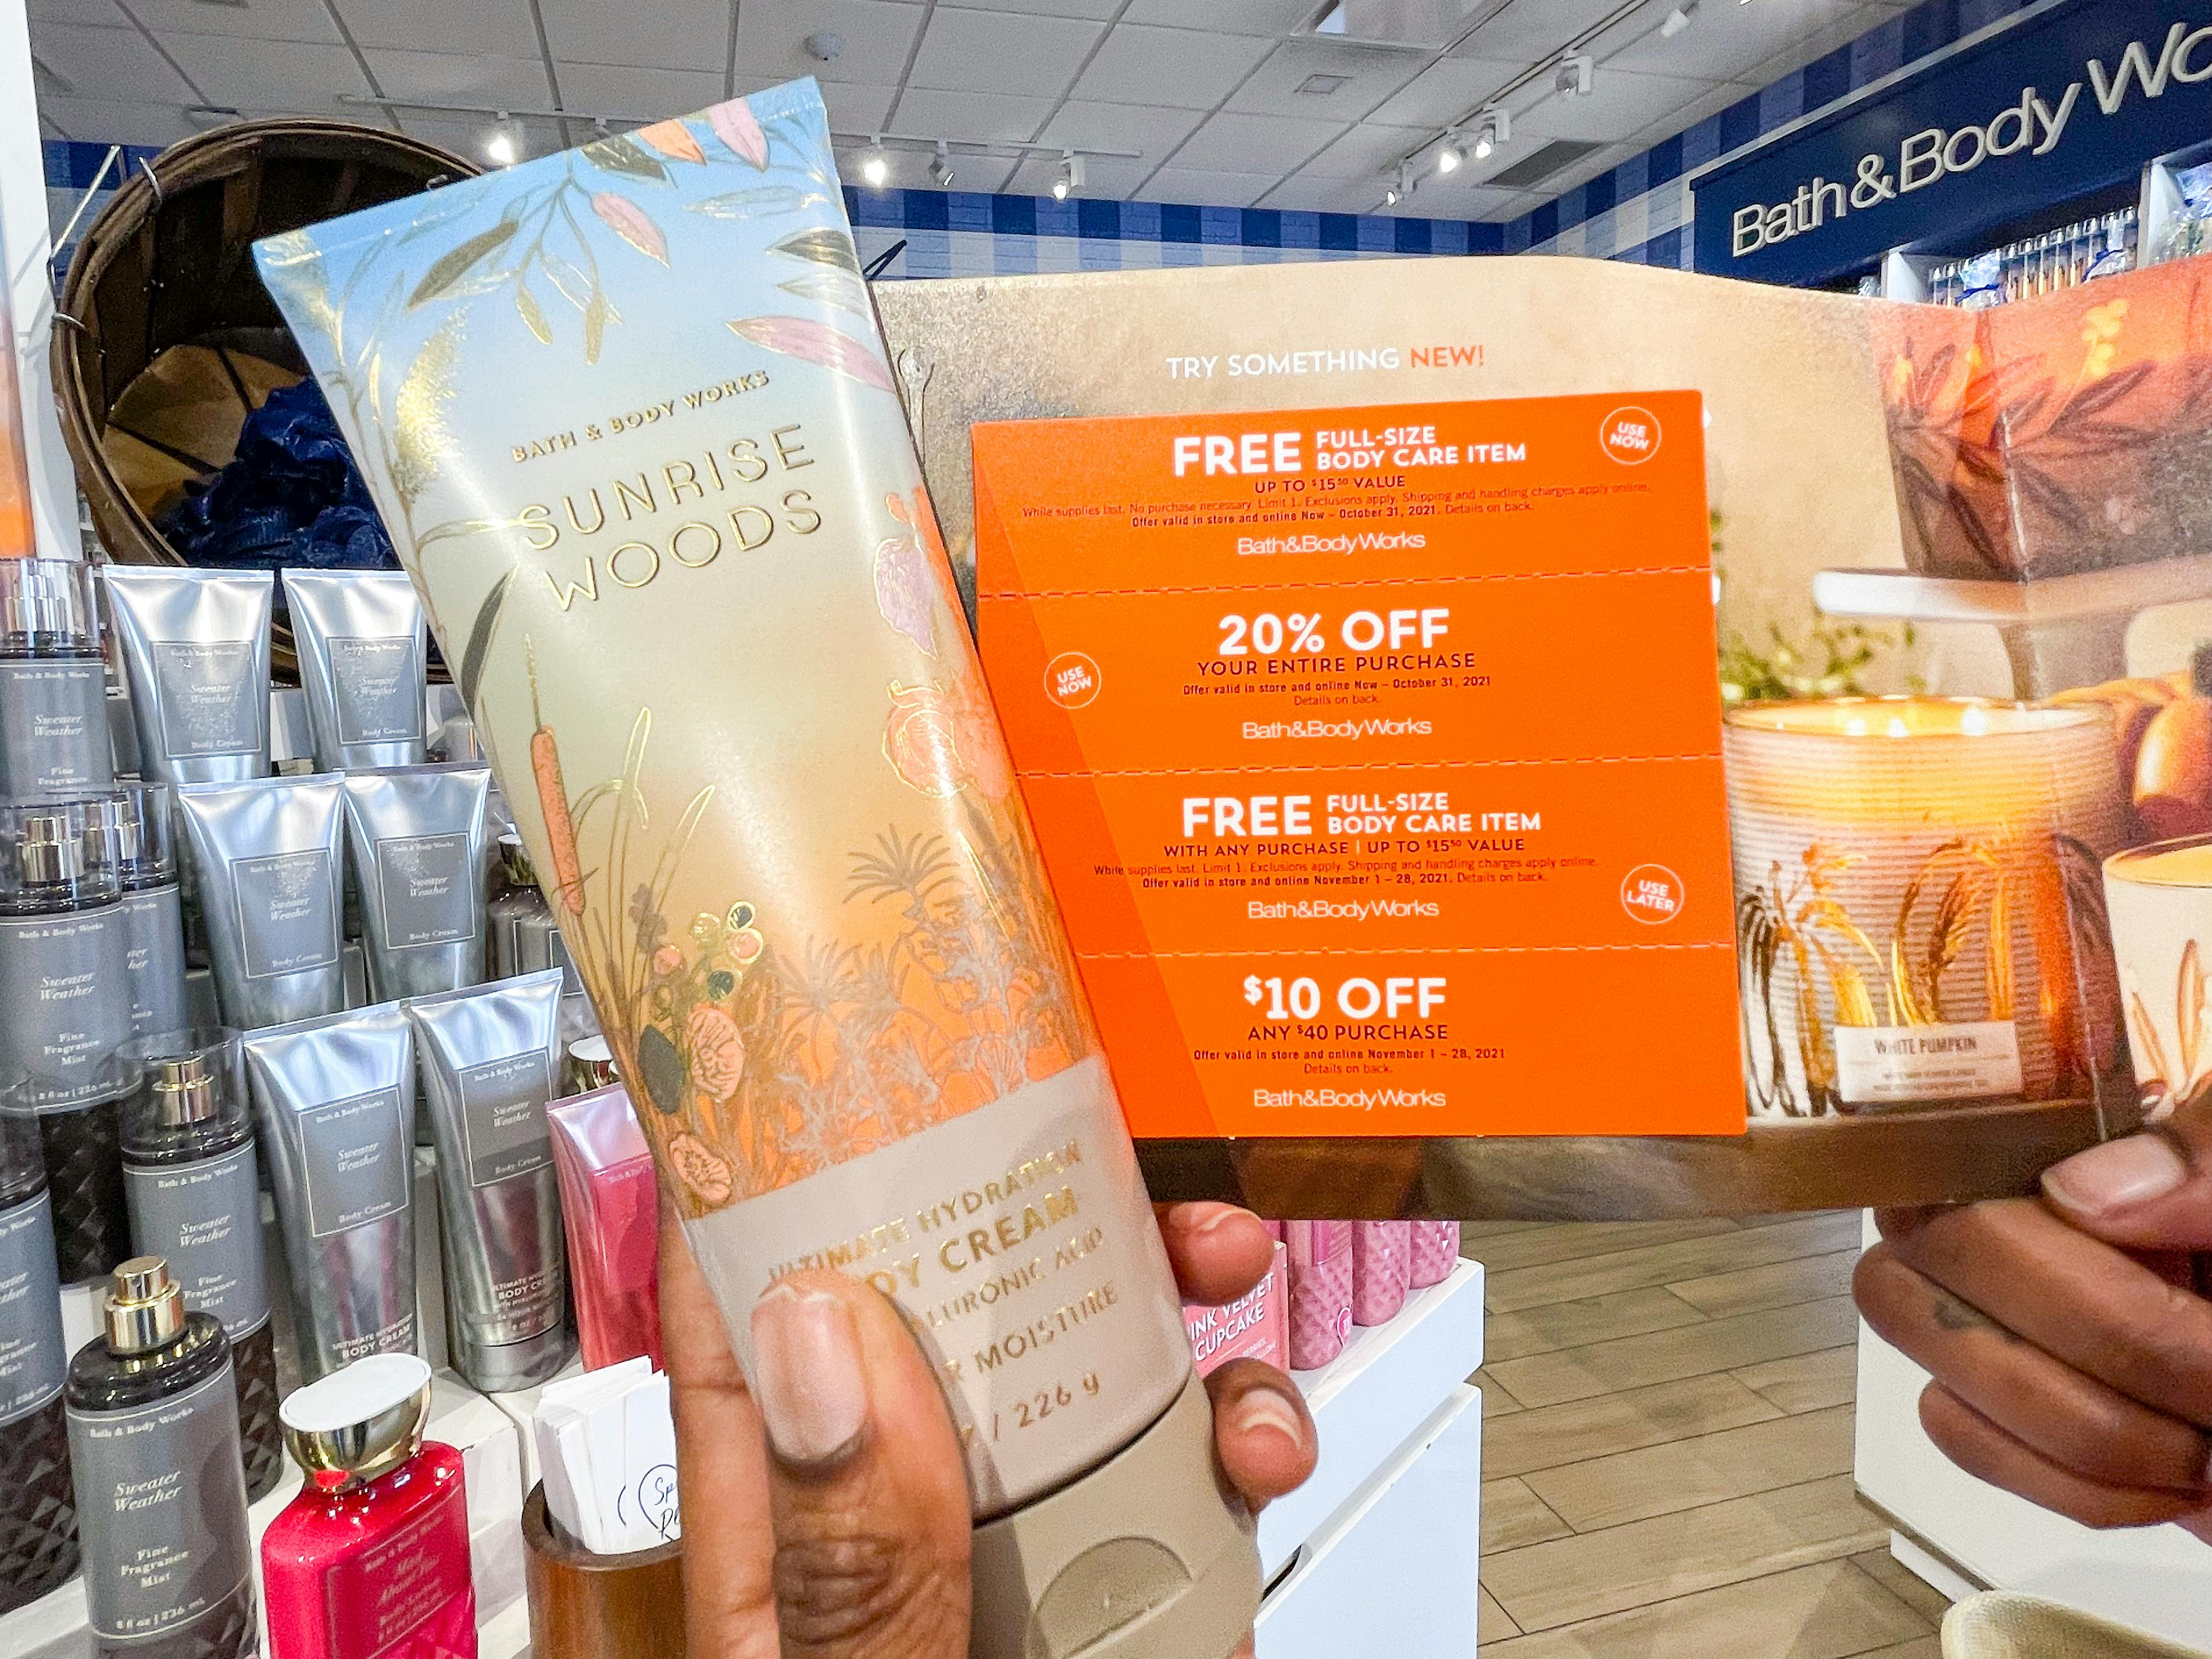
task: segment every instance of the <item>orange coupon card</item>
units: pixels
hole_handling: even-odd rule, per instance
[[[1690,392],[975,425],[978,637],[987,672],[1133,1132],[1141,1136],[1736,1133],[1745,1126],[1699,397]]]

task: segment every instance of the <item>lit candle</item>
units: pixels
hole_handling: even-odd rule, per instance
[[[2105,861],[2105,884],[2134,1071],[2150,1115],[2163,1115],[2212,1083],[2212,1048],[2206,1029],[2206,963],[2212,949],[2212,836],[2160,842],[2118,854]]]
[[[1729,712],[1724,738],[1734,850],[1748,1085],[1754,1112],[1793,1115],[2082,1094],[2117,1049],[2117,1004],[2097,866],[2125,840],[2127,817],[2109,720],[2100,712],[1923,696],[1758,704]]]

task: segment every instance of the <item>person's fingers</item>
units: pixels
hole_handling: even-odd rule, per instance
[[[1213,1412],[1216,1454],[1224,1476],[1255,1514],[1267,1501],[1287,1494],[1311,1475],[1318,1455],[1317,1433],[1298,1388],[1285,1372],[1260,1360],[1241,1358],[1221,1365],[1206,1379]]]
[[[2212,1436],[2140,1403],[2027,1343],[1901,1261],[1893,1245],[1884,1243],[1860,1259],[1853,1287],[1863,1313],[1876,1333],[1917,1363],[1961,1401],[2049,1461],[2094,1482],[2118,1487],[2160,1488],[2202,1494],[2201,1502],[2212,1506]]]
[[[1223,1305],[1251,1291],[1267,1273],[1273,1262],[1273,1243],[1262,1223],[1248,1211],[1218,1202],[1182,1202],[1155,1206],[1157,1222],[1181,1290],[1188,1301],[1208,1306]]]
[[[769,1506],[769,1465],[758,1413],[731,1348],[723,1319],[670,1206],[663,1200],[658,1279],[664,1355],[676,1428],[686,1622],[690,1659],[776,1659],[779,1645],[771,1567],[775,1554]]]
[[[2055,1463],[1984,1416],[1940,1382],[1931,1383],[1923,1391],[1919,1411],[1922,1425],[1937,1448],[1966,1472],[2086,1525],[2099,1528],[2142,1526],[2197,1516],[2199,1533],[2208,1501],[2204,1495],[2106,1486]]]
[[[774,1588],[784,1659],[965,1659],[969,1628],[970,1507],[959,1439],[933,1369],[890,1303],[871,1287],[832,1271],[815,1269],[787,1275],[764,1294],[751,1313],[756,1394],[770,1451],[769,1493],[775,1536]]]
[[[2202,1427],[2212,1427],[2212,1304],[2065,1222],[2038,1200],[1985,1201],[1947,1210],[1887,1239],[1886,1247],[1902,1261],[2038,1348],[2152,1408]]]
[[[2050,1203],[2076,1226],[2112,1243],[2143,1247],[2212,1250],[2212,1088],[2184,1103],[2168,1119],[2130,1135],[2101,1144],[2051,1166],[2042,1175],[2042,1191]]]

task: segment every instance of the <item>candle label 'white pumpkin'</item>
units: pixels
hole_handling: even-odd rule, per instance
[[[1873,1104],[2014,1096],[2022,1091],[2022,1073],[2017,1027],[2009,1020],[1905,1026],[1838,1026],[1834,1031],[1839,1096],[1848,1104]]]

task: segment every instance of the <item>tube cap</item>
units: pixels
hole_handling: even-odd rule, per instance
[[[1214,1460],[1211,1404],[1202,1382],[1194,1374],[1166,1414],[1107,1463],[1051,1495],[975,1529],[972,1552],[973,1615],[969,1659],[1224,1659],[1251,1628],[1261,1589],[1254,1522],[1237,1497],[1220,1483]]]
[[[509,1393],[536,1386],[552,1378],[575,1353],[575,1339],[571,1322],[564,1318],[538,1335],[511,1343],[497,1344],[483,1341],[470,1330],[465,1321],[456,1317],[449,1322],[448,1338],[452,1366],[477,1391],[487,1394]],[[556,1233],[554,1249],[562,1249]]]

